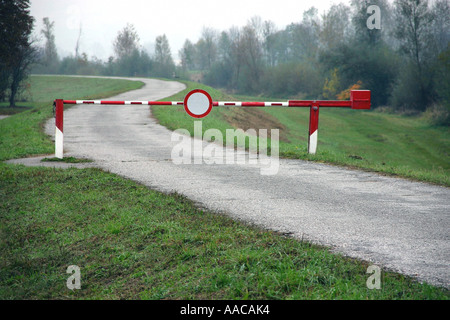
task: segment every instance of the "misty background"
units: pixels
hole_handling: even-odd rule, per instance
[[[325,1],[299,5],[297,1],[277,1],[276,6],[255,1],[227,2],[221,3],[200,1],[178,2],[131,1],[127,2],[70,0],[66,1],[35,0],[31,2],[30,14],[35,18],[32,36],[38,53],[30,72],[40,74],[62,74],[155,77],[196,81],[234,93],[286,99],[348,99],[351,89],[367,89],[372,91],[373,107],[383,111],[407,114],[427,113],[434,124],[448,126],[450,121],[450,6],[448,0],[427,1],[423,0],[355,0],[339,2]],[[367,20],[374,14],[367,9],[374,4],[379,9],[380,27],[370,27]]]

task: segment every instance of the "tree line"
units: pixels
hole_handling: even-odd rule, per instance
[[[82,35],[81,26],[78,38],[76,42],[74,54],[61,58],[57,51],[55,40],[54,23],[47,17],[43,19],[43,28],[38,32],[45,40],[44,45],[39,45],[36,36],[32,35],[35,20],[30,14],[30,0],[0,0],[0,33],[2,41],[0,41],[0,102],[8,101],[10,106],[14,107],[19,93],[25,89],[27,85],[26,79],[30,73],[45,74],[130,76],[162,77],[172,78],[176,68],[173,60],[168,39],[165,35],[157,36],[154,53],[150,54],[139,45],[139,37],[133,25],[129,24],[119,31],[113,43],[114,53],[106,62],[96,58],[89,58],[86,53],[80,52],[80,39]]]
[[[164,35],[156,37],[154,51],[152,55],[141,47],[139,36],[133,25],[128,23],[123,29],[119,31],[113,43],[114,55],[110,56],[106,62],[95,57],[89,58],[86,53],[80,53],[79,46],[82,31],[81,26],[75,49],[75,53],[60,59],[56,50],[53,22],[50,22],[48,18],[44,18],[41,33],[45,38],[45,46],[38,48],[38,58],[31,72],[37,73],[83,75],[129,76],[160,77],[173,77],[176,67],[172,57],[171,51],[168,38]]]
[[[168,78],[175,76],[198,81],[236,93],[295,99],[348,99],[350,89],[368,89],[372,91],[373,106],[408,113],[429,112],[434,118],[436,124],[450,125],[450,8],[448,0],[395,0],[392,5],[386,0],[352,0],[349,6],[341,3],[333,5],[321,14],[313,7],[304,12],[299,22],[292,23],[280,29],[271,21],[264,21],[259,17],[252,17],[244,27],[233,27],[222,31],[207,27],[203,28],[200,38],[196,42],[186,39],[183,46],[179,51],[180,64],[176,66],[173,60],[168,38],[164,35],[156,37],[154,52],[150,53],[139,45],[140,39],[133,25],[129,24],[119,31],[113,43],[114,53],[106,62],[80,52],[81,25],[73,54],[60,59],[55,45],[54,24],[48,18],[44,18],[41,33],[46,43],[38,47],[31,39],[33,19],[29,14],[29,0],[0,0],[0,30],[3,39],[0,50],[0,101],[17,94],[27,72],[60,74],[163,77]],[[379,11],[371,11],[374,5]]]
[[[258,17],[252,17],[244,27],[220,31],[205,27],[200,38],[195,44],[187,38],[179,54],[183,70],[188,74],[201,73],[204,83],[243,94],[259,94],[274,97],[343,99],[347,98],[351,89],[371,89],[374,107],[389,107],[395,110],[409,113],[420,112],[430,109],[437,111],[436,120],[449,124],[450,104],[449,96],[450,12],[448,0],[436,0],[432,4],[425,0],[395,0],[391,6],[386,0],[353,0],[350,6],[343,4],[333,5],[322,15],[314,7],[304,12],[301,21],[279,30],[272,21],[263,21]],[[380,28],[370,28],[372,13],[366,9],[375,4],[379,10]]]

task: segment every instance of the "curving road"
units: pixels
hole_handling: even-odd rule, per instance
[[[108,106],[78,105],[65,112],[64,136],[66,156],[87,157],[94,160],[97,166],[165,192],[176,191],[196,201],[200,206],[225,213],[234,218],[324,245],[349,256],[370,261],[386,270],[393,270],[439,286],[449,287],[450,281],[449,263],[450,259],[449,231],[450,221],[450,189],[436,186],[326,165],[296,160],[280,160],[278,175],[261,175],[261,168],[266,164],[175,164],[171,159],[171,151],[181,142],[171,140],[172,132],[161,126],[152,118],[148,106]],[[146,87],[110,98],[116,100],[157,100],[184,89],[181,83],[132,78],[144,82]],[[46,130],[48,134],[54,135],[54,120],[49,120]],[[192,138],[186,138],[185,143],[193,142]]]

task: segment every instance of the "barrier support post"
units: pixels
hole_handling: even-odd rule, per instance
[[[63,159],[63,116],[64,104],[62,99],[59,99],[55,100],[55,157],[61,159]]]
[[[315,154],[317,149],[318,139],[318,132],[319,110],[319,104],[315,102],[311,105],[310,110],[309,132],[308,145],[308,153],[311,154]]]

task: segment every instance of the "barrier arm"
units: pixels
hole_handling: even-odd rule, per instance
[[[230,107],[234,106],[241,107],[310,107],[310,112],[308,139],[308,154],[315,154],[317,150],[318,138],[319,109],[325,107],[342,107],[354,109],[370,109],[371,105],[371,92],[368,90],[352,90],[350,94],[350,100],[295,100],[290,100],[286,102],[247,102],[225,101],[218,101],[211,103],[215,107]],[[107,105],[139,105],[180,106],[184,105],[184,101],[117,101],[95,100],[66,100],[58,99],[54,101],[55,107],[55,157],[59,158],[63,158],[63,118],[64,104],[84,104]]]

